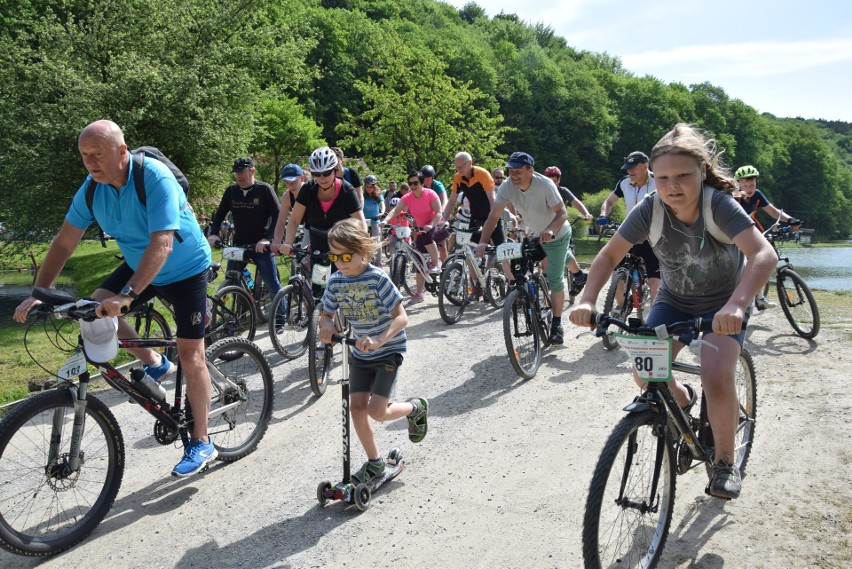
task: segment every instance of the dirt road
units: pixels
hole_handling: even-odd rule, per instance
[[[333,504],[320,509],[315,498],[317,483],[341,476],[340,387],[333,384],[321,399],[314,398],[306,382],[306,358],[283,363],[263,337],[259,340],[274,365],[276,396],[273,422],[256,453],[230,465],[220,463],[193,479],[177,480],[167,474],[180,457],[179,449],[159,446],[151,436],[152,420],[116,393],[102,393],[118,417],[127,444],[127,468],[119,495],[107,518],[84,543],[52,559],[35,561],[0,552],[0,567],[219,568],[294,567],[581,568],[581,522],[589,479],[605,438],[635,393],[624,351],[605,352],[592,336],[573,337],[581,330],[567,329],[565,347],[547,350],[538,376],[526,382],[517,378],[506,358],[499,312],[478,304],[451,328],[440,320],[434,298],[410,310],[409,347],[398,388],[398,397],[427,396],[432,404],[428,436],[419,446],[408,442],[404,421],[376,427],[381,448],[400,445],[408,463],[405,473],[375,494],[372,506],[365,514]],[[705,496],[703,468],[678,477],[675,516],[662,567],[718,568],[847,567],[852,563],[852,452],[849,445],[852,398],[849,388],[852,355],[849,322],[825,327],[815,343],[796,337],[777,309],[754,317],[749,340],[758,376],[758,414],[755,443],[741,499],[727,503]],[[358,466],[365,457],[356,446],[352,460]]]

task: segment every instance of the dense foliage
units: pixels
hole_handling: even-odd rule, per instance
[[[385,180],[402,177],[407,168],[431,162],[444,182],[450,179],[453,153],[467,149],[479,164],[494,168],[514,149],[530,152],[542,168],[553,163],[563,169],[563,183],[583,197],[613,187],[624,155],[637,148],[648,152],[656,140],[679,120],[696,123],[716,137],[730,166],[752,163],[762,172],[760,187],[778,206],[803,219],[824,238],[850,235],[852,226],[852,128],[848,123],[778,118],[760,113],[711,84],[666,84],[652,77],[636,77],[611,55],[576,51],[544,24],[531,25],[508,13],[489,18],[475,3],[459,9],[430,0],[7,0],[0,4],[0,158],[0,222],[8,234],[31,240],[54,232],[85,174],[76,151],[76,135],[90,121],[108,117],[123,126],[129,145],[156,144],[190,176],[193,202],[208,210],[228,182],[229,166],[235,156],[251,154],[259,160],[261,177],[272,182],[283,163],[301,161],[320,143],[338,144]]]

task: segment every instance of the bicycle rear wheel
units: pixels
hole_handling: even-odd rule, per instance
[[[272,413],[274,384],[269,363],[257,345],[241,338],[223,338],[208,348],[206,352],[207,363],[211,378],[212,390],[211,407],[208,423],[208,431],[219,453],[219,458],[224,461],[235,461],[253,452],[266,432]]]
[[[232,337],[240,337],[250,341],[255,338],[257,319],[254,303],[246,292],[240,286],[230,286],[219,289],[212,298],[212,315],[206,331],[205,340],[208,346],[223,338]]]
[[[606,442],[595,469],[587,498],[583,527],[583,553],[586,568],[614,567],[634,567],[651,568],[657,564],[664,548],[670,526],[675,496],[675,465],[673,448],[665,438],[655,434],[656,415],[652,411],[628,414],[618,423]],[[656,492],[651,496],[655,467],[658,457],[661,462]]]
[[[444,269],[438,288],[438,305],[441,318],[448,324],[453,324],[459,321],[467,304],[468,288],[467,272],[463,261],[451,261]]]
[[[0,547],[17,554],[38,556],[54,554],[69,548],[86,538],[107,514],[120,488],[124,469],[124,442],[115,418],[106,405],[92,396],[88,396],[80,442],[80,468],[72,472],[69,463],[70,442],[74,431],[74,402],[70,392],[64,389],[45,392],[23,401],[0,422]],[[56,443],[55,458],[49,460],[51,443]]]
[[[494,308],[502,308],[505,302],[509,288],[508,280],[499,265],[489,269],[486,276],[486,293],[488,300]]]
[[[274,317],[269,319],[269,336],[275,349],[284,357],[291,360],[302,356],[308,350],[308,327],[313,309],[313,298],[306,291],[300,282],[293,282],[279,291],[271,303],[269,311]]]
[[[820,326],[820,317],[816,302],[809,288],[800,276],[791,269],[780,269],[777,274],[776,287],[780,305],[787,319],[797,334],[806,339],[812,339],[818,334]]]
[[[631,290],[632,280],[627,270],[623,269],[619,269],[613,274],[604,304],[604,313],[620,320],[626,321],[632,309],[631,294]],[[603,345],[608,351],[618,347],[618,343],[614,336],[604,335],[602,338]],[[623,289],[621,293],[618,292],[619,288]]]
[[[313,313],[309,323],[308,344],[309,374],[309,380],[310,386],[313,392],[317,397],[321,397],[326,390],[332,364],[333,352],[333,345],[327,345],[320,340],[318,330],[319,318],[321,307],[318,307]]]
[[[504,338],[510,362],[518,375],[526,379],[534,377],[540,364],[541,348],[541,341],[532,306],[528,295],[517,290],[513,290],[509,294],[503,307],[503,324]]]

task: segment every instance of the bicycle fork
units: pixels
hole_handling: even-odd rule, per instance
[[[80,377],[79,387],[73,385],[68,388],[69,394],[74,404],[74,417],[67,465],[63,466],[59,461],[60,455],[59,451],[62,443],[65,418],[64,408],[59,407],[54,411],[46,469],[49,476],[64,477],[79,470],[83,460],[80,452],[82,435],[85,428],[85,414],[87,406],[86,393],[90,375],[87,370]],[[64,471],[57,471],[60,467]]]

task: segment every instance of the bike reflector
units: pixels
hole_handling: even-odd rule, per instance
[[[672,339],[668,338],[663,340],[640,336],[630,336],[617,333],[613,334],[618,340],[618,344],[628,353],[640,379],[647,381],[671,381]]]
[[[513,242],[501,243],[497,248],[496,257],[498,262],[521,258],[522,256],[522,243]]]
[[[403,226],[396,226],[395,229],[395,233],[398,238],[405,239],[409,238],[411,235],[411,228]]]
[[[321,286],[325,286],[331,273],[331,266],[317,263],[314,263],[312,271],[311,280],[313,283]]]
[[[243,261],[244,259],[245,249],[241,247],[227,247],[223,249],[223,259],[231,261]]]
[[[456,244],[460,246],[467,245],[471,240],[472,232],[457,230],[456,233]]]

